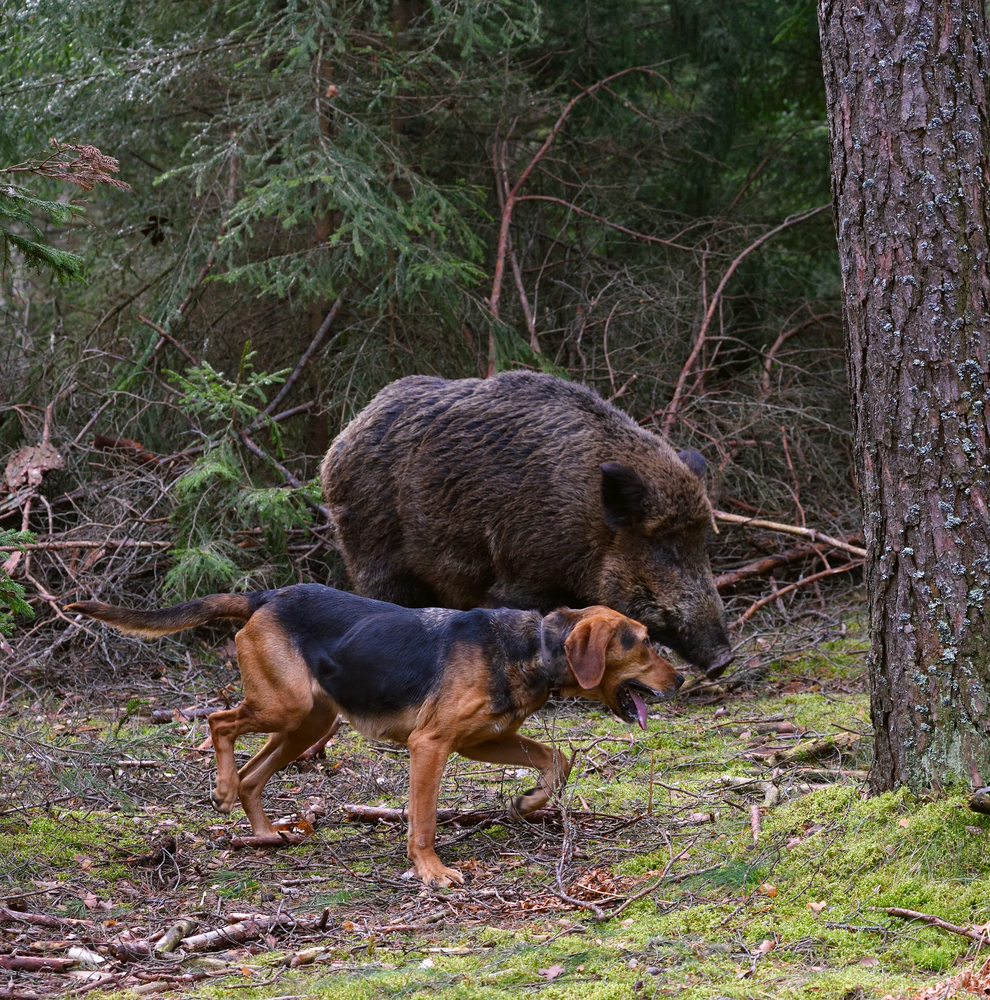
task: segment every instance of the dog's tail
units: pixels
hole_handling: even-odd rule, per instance
[[[71,613],[79,613],[107,623],[121,632],[146,638],[155,638],[218,619],[234,619],[246,621],[262,603],[266,592],[226,595],[221,594],[211,595],[169,608],[143,611],[118,607],[98,601],[85,601],[66,605],[64,611]]]

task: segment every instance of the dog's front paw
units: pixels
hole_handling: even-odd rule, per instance
[[[216,811],[222,814],[229,814],[232,810],[237,798],[236,792],[232,793],[227,793],[218,786],[211,793],[211,801]]]
[[[443,865],[436,855],[432,858],[419,858],[415,863],[416,873],[425,885],[440,888],[447,888],[454,884],[464,885],[464,875],[458,870],[450,868]]]
[[[543,807],[547,804],[549,797],[546,792],[538,788],[534,788],[512,798],[507,807],[507,813],[510,819],[517,822],[523,820],[530,814]]]

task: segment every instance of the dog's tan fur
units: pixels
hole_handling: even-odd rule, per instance
[[[559,751],[516,733],[526,718],[545,703],[552,687],[565,696],[580,696],[600,701],[626,719],[630,709],[620,704],[621,690],[630,682],[666,695],[679,687],[680,675],[650,647],[645,627],[608,608],[563,609],[542,620],[534,613],[511,611],[448,613],[497,616],[500,629],[538,630],[539,637],[528,660],[495,666],[477,641],[454,641],[437,669],[438,681],[424,698],[399,710],[382,711],[371,705],[355,711],[336,701],[321,682],[284,625],[296,588],[275,592],[281,603],[252,608],[243,598],[205,598],[192,610],[170,609],[160,612],[137,612],[89,601],[66,607],[136,634],[157,635],[221,616],[247,618],[235,639],[245,696],[238,706],[211,714],[209,721],[217,763],[217,782],[211,798],[219,812],[229,813],[239,798],[256,836],[277,834],[261,805],[262,791],[268,779],[335,728],[341,715],[365,735],[408,745],[410,756],[408,853],[422,881],[440,886],[464,882],[461,872],[443,865],[435,851],[437,799],[446,759],[455,752],[474,760],[538,770],[538,787],[513,799],[509,814],[519,819],[542,807],[566,783],[571,765]],[[233,754],[237,737],[257,731],[271,734],[265,746],[238,771]],[[500,712],[491,694],[494,682],[504,682],[509,708]],[[546,653],[546,632],[552,632],[563,645],[558,663]],[[365,602],[377,614],[391,606],[344,594],[348,602]],[[394,609],[407,619],[431,613]]]

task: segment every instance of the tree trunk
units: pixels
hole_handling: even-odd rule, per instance
[[[988,34],[983,0],[858,0],[818,0],[828,105],[834,207],[844,291],[849,380],[856,432],[856,458],[868,556],[867,579],[871,643],[869,663],[876,754],[869,782],[874,793],[906,784],[916,791],[990,782],[990,650],[987,603],[990,594],[990,525],[988,521],[988,362],[990,302],[986,196],[990,175],[990,125],[987,112]]]

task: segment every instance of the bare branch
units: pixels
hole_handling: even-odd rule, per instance
[[[686,382],[697,361],[706,340],[709,327],[727,284],[743,260],[769,240],[783,231],[831,208],[831,204],[825,204],[799,215],[789,217],[781,224],[765,233],[747,247],[732,261],[708,303],[708,307],[692,349],[682,369],[662,423],[663,434],[670,435],[684,392]]]
[[[806,538],[817,542],[821,542],[860,558],[864,558],[868,555],[865,549],[828,535],[815,529],[801,527],[784,523],[764,520],[732,514],[716,510],[714,516],[716,521],[791,534]]]
[[[294,369],[271,402],[267,405],[263,411],[266,416],[271,414],[289,391],[321,343],[337,315],[344,297],[347,292],[346,287],[338,296],[320,327]],[[339,331],[334,339],[340,336]]]

